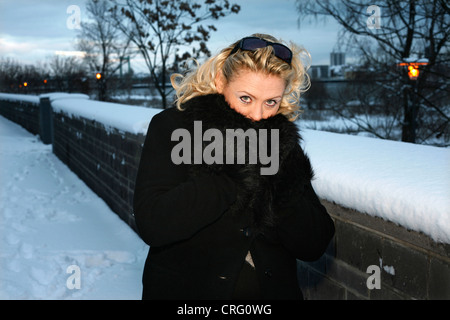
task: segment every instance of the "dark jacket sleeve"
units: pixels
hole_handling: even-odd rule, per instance
[[[327,248],[335,232],[334,222],[329,215],[326,209],[321,203],[311,184],[311,179],[313,175],[310,163],[308,158],[299,147],[294,150],[291,158],[286,161],[295,161],[296,167],[291,163],[290,168],[297,167],[298,171],[291,171],[287,173],[290,180],[295,182],[285,184],[289,189],[282,190],[283,196],[283,200],[277,204],[277,209],[280,218],[277,225],[277,234],[278,238],[285,248],[298,259],[306,261],[313,261],[319,259]]]
[[[143,148],[136,180],[133,204],[137,227],[141,237],[148,245],[156,247],[187,239],[206,226],[219,218],[236,199],[236,192],[234,183],[225,174],[212,174],[192,178],[188,178],[186,165],[175,165],[171,159],[171,151],[178,141],[171,141],[172,132],[179,127],[179,111],[172,109],[161,112],[154,116],[151,121]]]
[[[304,192],[291,200],[284,209],[284,216],[278,226],[278,236],[283,244],[296,258],[306,261],[313,261],[320,258],[327,248],[335,232],[334,224],[323,205],[321,204],[310,183],[305,188]]]

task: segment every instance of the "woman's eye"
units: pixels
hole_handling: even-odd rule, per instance
[[[251,98],[248,96],[243,96],[239,98],[241,99],[240,100],[244,103],[246,103],[246,104],[251,102]]]
[[[278,102],[274,100],[268,100],[266,103],[267,106],[272,107],[276,106]]]

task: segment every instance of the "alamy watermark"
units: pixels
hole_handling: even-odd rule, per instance
[[[191,133],[186,129],[181,128],[174,130],[171,136],[171,141],[180,141],[171,151],[171,159],[174,164],[200,164],[204,163],[209,165],[214,164],[235,164],[235,159],[237,164],[257,164],[259,159],[260,164],[269,166],[260,168],[260,175],[274,175],[278,172],[279,166],[279,129],[270,129],[270,154],[268,151],[269,142],[268,129],[257,129],[250,128],[245,131],[242,129],[225,129],[225,137],[223,132],[218,129],[208,129],[203,133],[202,121],[194,121],[194,137],[191,137]],[[211,142],[203,150],[203,142],[210,142]]]
[[[372,274],[367,278],[366,285],[369,290],[376,289],[381,289],[381,271],[379,266],[375,265],[371,265],[367,267],[366,273]]]
[[[67,267],[66,272],[66,273],[71,274],[67,279],[66,282],[66,287],[71,290],[76,289],[81,289],[81,270],[79,266],[77,265],[71,265]]]
[[[370,14],[366,22],[367,28],[372,29],[381,29],[381,10],[379,6],[375,5],[370,5],[372,6],[367,7],[366,12],[368,14]]]
[[[371,290],[374,289],[381,289],[381,270],[383,269],[386,273],[392,275],[390,276],[395,276],[395,270],[394,266],[385,265],[384,266],[383,261],[380,257],[379,260],[379,266],[377,265],[371,265],[367,267],[366,273],[372,274],[367,278],[366,284],[367,288]]]
[[[66,24],[67,28],[71,30],[76,29],[81,29],[81,10],[79,6],[75,5],[71,5],[67,7],[66,12],[66,13],[70,15],[66,20]]]

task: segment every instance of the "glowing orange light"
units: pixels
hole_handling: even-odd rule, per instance
[[[411,81],[412,80],[417,80],[419,76],[420,72],[419,70],[419,66],[429,64],[426,62],[405,62],[403,63],[399,63],[398,66],[406,66],[408,69],[408,75]]]
[[[25,81],[23,84],[24,87],[27,87],[28,85],[27,81],[26,83]]]
[[[47,79],[44,79],[43,83],[44,81],[45,85],[47,83]]]
[[[408,76],[411,78],[409,79],[414,79],[418,78],[419,74],[419,70],[418,68],[413,66],[409,66],[408,68],[409,72],[408,70]]]
[[[96,79],[99,80],[102,78],[102,74],[101,73],[97,73],[96,75]]]

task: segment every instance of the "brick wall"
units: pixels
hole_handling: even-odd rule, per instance
[[[299,275],[300,283],[306,299],[330,299],[347,300],[358,299],[373,300],[382,299],[386,300],[399,299],[450,299],[450,245],[436,242],[426,235],[410,230],[391,222],[365,214],[322,200],[328,211],[335,222],[336,236],[324,255],[318,261],[311,263],[299,262]],[[380,284],[379,289],[372,287],[376,276],[373,270],[368,270],[369,265],[379,269],[379,276]]]
[[[430,237],[376,217],[370,216],[323,200],[336,225],[336,234],[326,253],[317,261],[310,263],[298,262],[299,282],[306,299],[333,299],[340,300],[363,299],[450,299],[450,244],[435,243]],[[145,137],[141,134],[135,135],[112,128],[107,128],[101,123],[80,117],[69,116],[63,112],[53,112],[53,152],[64,162],[125,221],[135,230],[134,218],[132,214],[132,202],[134,186],[141,150]],[[35,104],[0,100],[0,114],[24,126],[34,133],[38,133],[39,121],[39,106]],[[379,277],[373,271],[367,272],[369,265],[379,269]],[[368,288],[375,284],[379,280],[380,288]]]
[[[39,111],[40,111],[38,102],[34,102],[17,100],[0,100],[0,114],[6,118],[21,125],[23,127],[30,132],[34,134],[39,134]]]
[[[134,229],[136,228],[134,218],[132,214],[132,204],[134,189],[134,185],[140,159],[141,147],[145,139],[145,135],[135,135],[112,128],[107,128],[101,123],[84,118],[70,117],[64,113],[53,113],[54,134],[53,145],[53,152],[96,193],[126,222]]]

